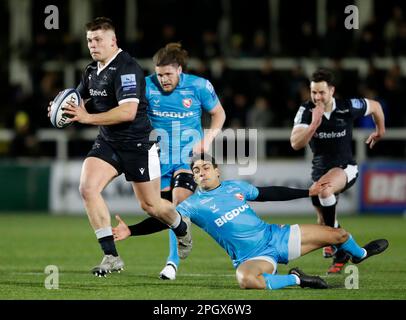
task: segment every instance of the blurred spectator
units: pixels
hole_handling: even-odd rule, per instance
[[[391,46],[392,48],[392,52],[394,56],[406,56],[406,21],[404,21],[399,25],[397,34],[393,40],[393,42]]]
[[[299,93],[301,88],[303,85],[307,85],[309,81],[307,77],[305,76],[303,68],[301,66],[297,65],[292,70],[289,77],[288,92],[289,97],[297,97]]]
[[[342,29],[337,24],[337,16],[333,15],[328,17],[327,31],[321,43],[321,55],[326,57],[335,58],[341,58],[345,56],[347,49],[347,44],[343,35]]]
[[[232,103],[226,106],[226,112],[228,112],[226,122],[227,120],[228,127],[233,128],[242,128],[246,127],[246,120],[248,105],[248,99],[246,95],[242,93],[236,93],[233,97]]]
[[[406,126],[406,114],[404,104],[406,98],[405,89],[405,78],[400,76],[400,70],[399,66],[395,66],[390,70],[386,73],[384,80],[384,88],[383,97],[387,105],[387,111],[388,115],[386,123],[388,127],[402,127]]]
[[[230,49],[229,56],[233,58],[240,58],[246,56],[245,51],[244,53],[243,46],[244,40],[241,34],[235,34],[231,36]]]
[[[27,113],[22,111],[16,112],[15,121],[15,135],[11,142],[9,150],[9,155],[12,157],[31,157],[39,155],[39,145],[34,132],[31,130],[29,117]]]
[[[361,35],[358,44],[358,50],[357,54],[361,57],[365,58],[369,58],[383,55],[385,50],[384,49],[384,43],[382,37],[382,32],[379,26],[374,18],[366,24],[361,32]]]
[[[305,57],[314,56],[318,55],[318,39],[315,31],[312,25],[309,21],[302,22],[301,28],[300,41],[294,41],[294,49],[292,53],[294,56]]]
[[[395,39],[398,35],[400,28],[401,25],[403,21],[403,11],[401,7],[397,6],[395,6],[392,11],[392,15],[385,25],[384,30],[384,34],[386,42],[386,48],[385,53],[388,54],[394,53],[393,51],[393,47],[392,47]]]
[[[262,96],[258,96],[255,100],[254,105],[248,110],[247,115],[247,127],[250,128],[257,128],[257,129],[270,127],[274,117],[270,109],[268,100]]]
[[[262,30],[257,30],[255,33],[253,38],[252,49],[250,50],[248,55],[251,57],[258,58],[266,56],[268,54],[267,41],[265,32]]]
[[[372,62],[370,61],[367,74],[363,82],[365,86],[377,92],[383,92],[383,76],[382,71],[378,70]]]
[[[202,47],[199,54],[198,55],[203,59],[210,59],[218,57],[220,54],[220,50],[218,41],[217,36],[217,34],[211,30],[204,30],[202,36]]]
[[[357,95],[357,91],[359,82],[358,70],[354,69],[352,70],[348,68],[344,68],[341,59],[335,59],[331,68],[334,74],[336,86],[336,97],[353,97]]]

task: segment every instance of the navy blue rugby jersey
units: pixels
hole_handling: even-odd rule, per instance
[[[100,126],[100,134],[106,141],[113,142],[117,142],[136,141],[145,142],[149,140],[149,135],[152,130],[152,126],[147,114],[147,101],[145,95],[145,79],[143,70],[134,59],[126,52],[120,49],[116,56],[113,57],[103,68],[99,69],[96,60],[87,66],[82,76],[82,79],[77,89],[83,99],[91,99],[92,104],[89,113],[97,113],[106,112],[115,107],[123,103],[130,102],[136,102],[138,105],[136,116],[133,121],[112,125]]]
[[[364,99],[333,99],[333,110],[329,113],[324,113],[321,124],[316,131],[309,143],[314,156],[312,163],[314,169],[325,169],[349,164],[353,165],[356,164],[353,158],[352,147],[352,137],[353,123],[356,118],[370,114],[368,100]],[[311,124],[312,118],[312,109],[316,107],[313,102],[308,101],[301,105],[296,115],[294,122],[294,127],[307,127]]]

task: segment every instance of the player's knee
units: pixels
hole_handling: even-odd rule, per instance
[[[323,199],[327,198],[333,195],[334,195],[333,189],[330,187],[329,187],[325,189],[320,192],[319,197],[321,197]]]
[[[151,216],[156,217],[160,216],[159,215],[159,211],[156,204],[154,204],[151,202],[145,201],[141,201],[140,204],[141,208]]]
[[[252,275],[248,273],[239,273],[237,277],[238,283],[241,289],[249,289],[254,288],[253,284],[255,283],[255,276]]]
[[[349,235],[349,233],[344,229],[340,228],[336,228],[334,229],[335,235],[335,243],[338,244],[344,243],[348,239]]]
[[[96,188],[95,188],[88,184],[84,183],[80,183],[79,190],[79,192],[81,196],[85,201],[90,199],[99,193]]]

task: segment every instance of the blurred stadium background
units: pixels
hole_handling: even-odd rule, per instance
[[[41,0],[0,1],[1,73],[0,146],[1,163],[0,174],[4,182],[0,187],[0,210],[67,212],[84,213],[77,189],[81,160],[88,150],[96,133],[96,129],[75,125],[66,130],[52,129],[46,114],[46,105],[61,89],[77,85],[82,69],[89,61],[83,25],[96,16],[107,15],[116,23],[120,47],[132,53],[148,73],[153,72],[151,57],[158,48],[171,41],[181,41],[190,54],[190,71],[211,80],[227,112],[226,128],[256,128],[259,138],[249,141],[259,160],[257,174],[244,177],[258,184],[276,183],[300,186],[309,185],[310,150],[293,151],[289,144],[289,136],[294,116],[301,102],[309,98],[308,77],[319,66],[331,67],[335,72],[337,80],[337,96],[373,98],[379,100],[385,109],[387,130],[387,137],[372,150],[365,149],[364,141],[371,130],[371,119],[365,118],[358,122],[354,135],[354,151],[361,168],[361,175],[356,187],[342,197],[340,211],[344,213],[373,212],[404,212],[406,206],[405,175],[406,140],[406,90],[406,5],[401,1],[358,0],[354,1],[310,0],[301,2],[273,0],[257,0],[254,5],[247,1],[203,1],[119,0],[115,1],[91,0],[49,1]],[[134,212],[132,192],[122,179],[105,191],[113,211]],[[359,29],[347,30],[344,25],[347,5],[356,5],[359,11]],[[274,208],[272,212],[308,213],[312,211],[308,201],[302,201]],[[48,15],[44,9],[51,4],[57,6],[59,13],[58,29],[47,30],[44,23]],[[233,176],[237,170],[231,166],[225,168],[225,177]],[[238,140],[242,147],[248,146],[248,135]],[[233,152],[232,148],[225,148],[225,153]]]
[[[324,66],[334,70],[337,81],[337,97],[366,97],[380,101],[386,113],[387,136],[371,151],[363,143],[373,128],[371,119],[365,118],[357,122],[354,132],[354,153],[360,167],[360,176],[355,186],[339,198],[338,215],[361,220],[363,214],[374,214],[383,222],[400,223],[406,208],[406,2],[398,0],[360,0],[356,1],[312,0],[301,1],[285,0],[257,0],[253,1],[209,0],[190,1],[182,0],[72,0],[68,1],[30,0],[0,0],[1,77],[0,96],[0,215],[4,229],[13,217],[17,218],[11,225],[25,224],[21,217],[38,213],[42,216],[38,228],[49,214],[86,216],[78,191],[81,163],[97,133],[96,129],[75,125],[63,130],[53,129],[46,115],[47,104],[61,89],[77,86],[82,69],[90,61],[85,39],[84,24],[96,16],[108,16],[115,22],[120,46],[135,56],[147,74],[154,71],[151,58],[156,50],[170,41],[180,41],[190,54],[189,71],[210,79],[227,113],[226,129],[257,129],[257,140],[246,136],[235,140],[235,147],[254,146],[255,155],[250,159],[258,159],[256,173],[239,177],[236,165],[223,166],[224,178],[242,178],[259,185],[272,184],[306,187],[310,184],[311,150],[293,151],[288,141],[295,114],[301,102],[309,99],[308,78],[317,67]],[[112,213],[143,214],[133,197],[131,187],[122,179],[118,179],[104,191]],[[283,204],[276,203],[255,207],[260,214],[307,215],[309,223],[316,220],[309,200],[299,200]],[[347,5],[356,5],[359,10],[359,29],[349,30],[344,27]],[[58,29],[46,29],[44,22],[48,14],[43,11],[49,5],[57,6],[59,13]],[[236,152],[227,145],[224,156]],[[369,224],[366,216],[358,225]],[[85,225],[90,240],[92,234],[89,226]],[[18,240],[18,232],[11,233]]]

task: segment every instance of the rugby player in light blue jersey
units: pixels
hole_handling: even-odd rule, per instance
[[[192,195],[196,187],[190,167],[190,158],[193,153],[207,152],[215,136],[220,132],[225,120],[225,113],[212,85],[208,80],[194,75],[183,73],[187,63],[188,54],[179,43],[169,43],[154,55],[153,60],[155,67],[155,73],[146,78],[146,95],[148,102],[147,112],[159,141],[161,169],[161,191],[162,197],[171,201],[176,205]],[[179,263],[179,258],[177,246],[177,239],[173,231],[169,231],[169,255],[164,269],[160,273],[160,279],[175,280]],[[210,128],[203,133],[201,122],[203,109],[211,115]],[[145,229],[154,224],[154,219],[147,219],[134,232],[140,234],[145,233]]]
[[[286,264],[290,261],[322,247],[328,245],[333,245],[348,253],[351,257],[351,261],[356,264],[372,256],[383,252],[388,246],[388,241],[384,239],[375,240],[362,247],[358,245],[350,234],[343,229],[320,225],[287,225],[269,224],[260,219],[246,201],[281,201],[311,196],[330,186],[328,182],[322,183],[318,182],[313,184],[310,190],[295,189],[284,187],[256,187],[246,182],[240,181],[220,181],[220,172],[213,158],[207,155],[201,154],[194,156],[191,160],[191,166],[198,189],[195,193],[176,207],[181,215],[188,217],[197,225],[209,234],[229,255],[236,270],[236,276],[240,287],[247,289],[269,289],[273,290],[296,285],[319,289],[323,289],[328,287],[327,283],[318,276],[309,276],[297,268],[292,268],[287,275],[276,275],[278,263]],[[116,241],[125,239],[132,235],[132,226],[128,227],[117,215],[119,223],[113,230],[113,234]],[[162,223],[163,228],[168,227]]]

